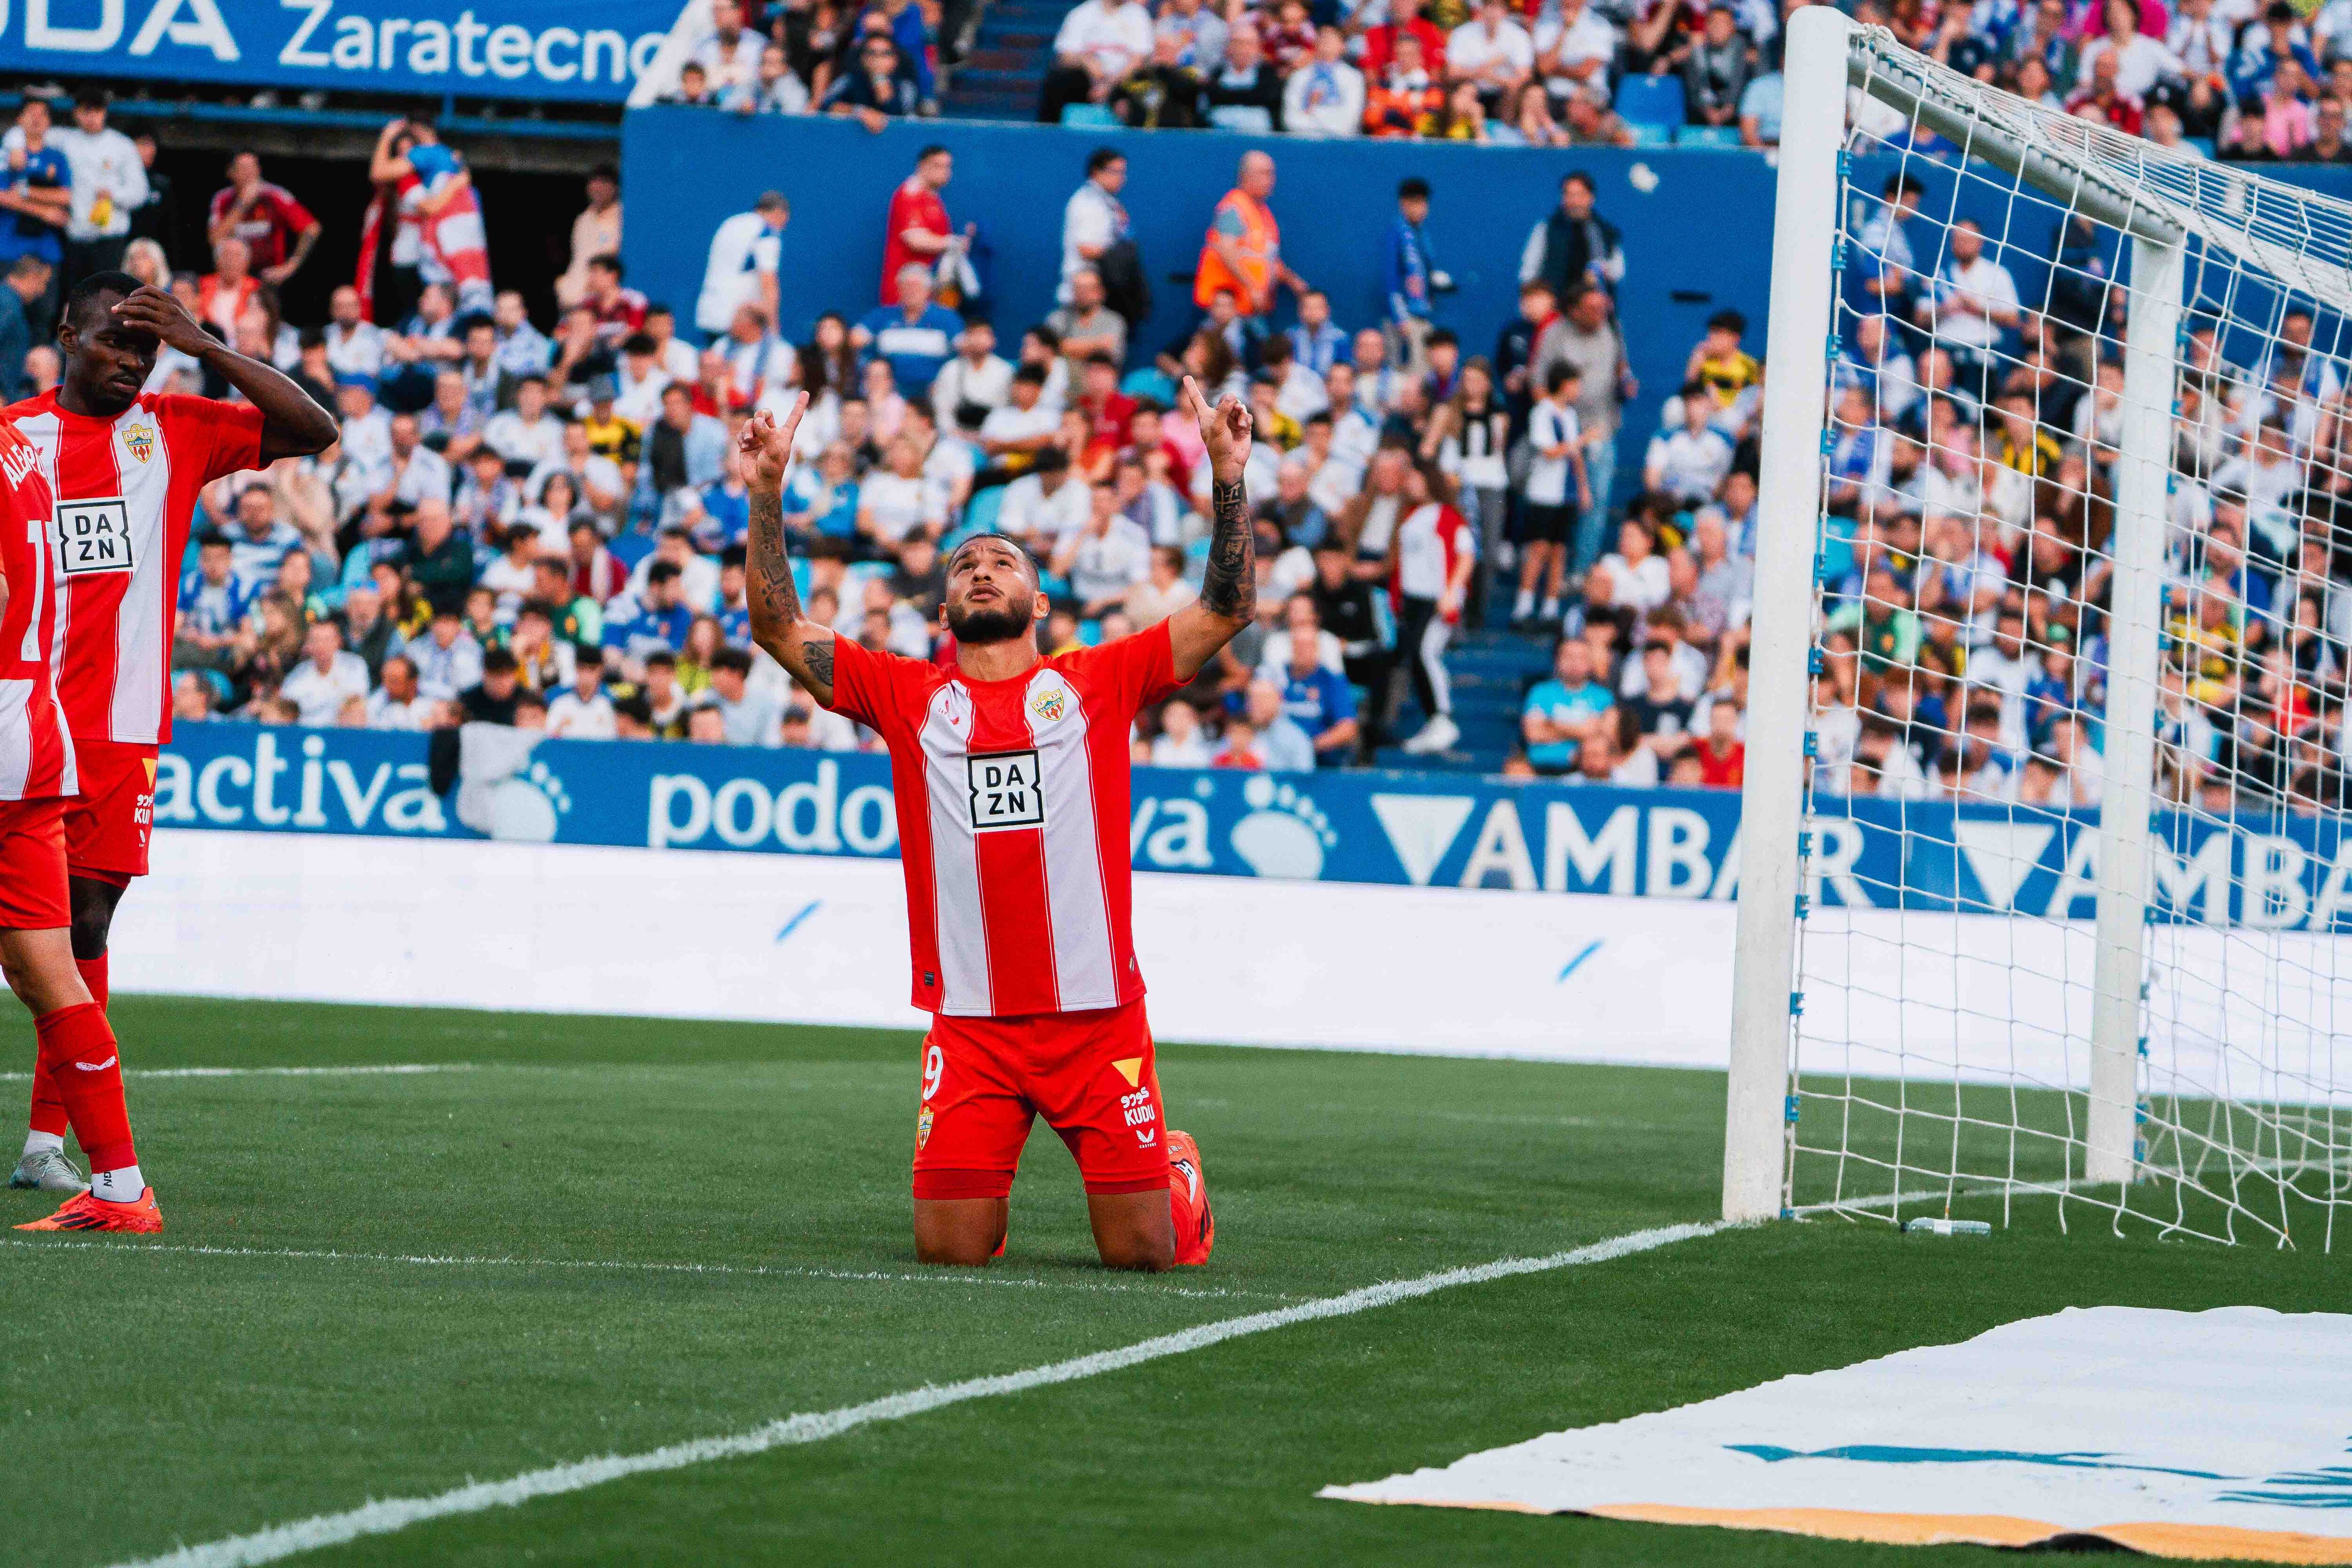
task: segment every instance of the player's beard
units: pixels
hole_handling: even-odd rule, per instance
[[[948,612],[948,626],[961,646],[979,647],[1017,640],[1028,633],[1033,618],[1024,607],[1009,604],[1002,609],[977,608],[950,605]]]

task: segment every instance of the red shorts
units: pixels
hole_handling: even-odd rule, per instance
[[[78,740],[74,744],[82,795],[69,804],[65,825],[68,865],[71,875],[122,884],[131,878],[148,875],[158,751],[157,746]]]
[[[922,1047],[922,1089],[913,1169],[913,1194],[919,1200],[1007,1195],[1034,1118],[1042,1114],[1071,1151],[1089,1194],[1112,1194],[1163,1189],[1171,1180],[1152,1043],[1141,999],[1120,1007],[1097,1011],[1006,1017],[937,1016]]]
[[[55,797],[42,800],[0,802],[0,930],[37,931],[64,929],[71,924],[68,895],[65,821],[69,801]]]

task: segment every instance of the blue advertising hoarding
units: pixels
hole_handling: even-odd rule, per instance
[[[424,736],[215,723],[183,726],[159,768],[154,817],[164,827],[414,837],[895,858],[898,835],[887,760],[877,756],[648,742],[504,742],[445,795],[433,791]],[[1378,773],[1287,774],[1137,768],[1129,839],[1138,871],[1713,900],[1730,900],[1738,889],[1739,800],[1733,791],[1614,788]],[[2097,876],[2094,819],[2029,810],[1861,799],[1813,817],[1812,898],[1823,907],[1907,909],[2091,919]],[[2286,930],[2337,931],[2352,921],[2352,839],[2333,818],[2160,818],[2154,881],[2157,919]]]
[[[679,0],[601,0],[590,6],[540,0],[0,0],[0,73],[147,78],[271,88],[622,102],[680,12]]]

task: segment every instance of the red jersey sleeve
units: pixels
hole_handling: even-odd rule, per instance
[[[917,729],[930,689],[937,684],[939,666],[886,652],[876,653],[847,638],[837,637],[833,645],[835,658],[832,709],[889,739]]]
[[[263,416],[255,405],[173,394],[156,400],[157,418],[175,468],[201,474],[201,483],[263,466],[260,450]]]
[[[306,206],[289,192],[279,189],[270,192],[270,200],[276,221],[282,226],[289,239],[315,226],[318,221]]]
[[[1144,630],[1094,647],[1067,652],[1050,661],[1091,696],[1099,695],[1110,703],[1112,714],[1123,723],[1142,708],[1182,687],[1173,669],[1171,637],[1168,621],[1164,619]]]

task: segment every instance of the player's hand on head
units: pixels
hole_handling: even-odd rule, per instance
[[[112,316],[121,324],[151,331],[166,345],[192,354],[217,345],[218,340],[214,339],[173,296],[152,285],[142,285],[111,307]]]

